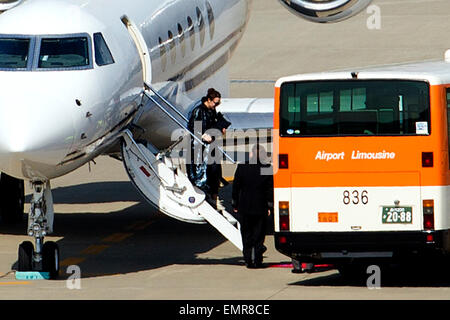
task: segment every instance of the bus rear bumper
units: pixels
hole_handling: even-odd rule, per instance
[[[384,232],[275,232],[274,236],[275,240],[275,246],[278,251],[294,259],[305,261],[330,261],[338,259],[373,258],[391,258],[421,254],[445,254],[450,252],[450,230],[441,230],[437,231],[406,231]]]

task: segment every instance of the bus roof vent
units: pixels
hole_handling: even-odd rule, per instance
[[[446,49],[445,56],[445,62],[449,62],[450,64],[450,49],[448,49],[447,51]]]

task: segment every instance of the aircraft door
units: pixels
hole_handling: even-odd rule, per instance
[[[144,83],[151,84],[151,65],[150,56],[147,45],[144,38],[142,34],[135,24],[124,14],[121,19],[131,36],[135,44],[141,59],[143,74],[143,79]]]

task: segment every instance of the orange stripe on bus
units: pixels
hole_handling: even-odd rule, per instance
[[[366,136],[326,137],[304,137],[300,138],[286,137],[280,137],[274,140],[274,153],[289,154],[289,169],[279,169],[274,176],[274,186],[278,188],[301,187],[373,186],[437,186],[450,185],[450,177],[447,134],[447,105],[445,88],[450,86],[430,86],[431,128],[430,136]],[[280,88],[275,88],[275,98],[274,129],[279,129],[279,106]],[[422,168],[422,152],[433,152],[434,164],[433,168]],[[366,154],[393,153],[395,157],[385,157],[384,159],[358,158],[358,153]]]

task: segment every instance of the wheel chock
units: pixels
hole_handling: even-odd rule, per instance
[[[16,271],[15,276],[17,281],[18,280],[49,280],[50,278],[50,274],[49,272],[29,271]]]

